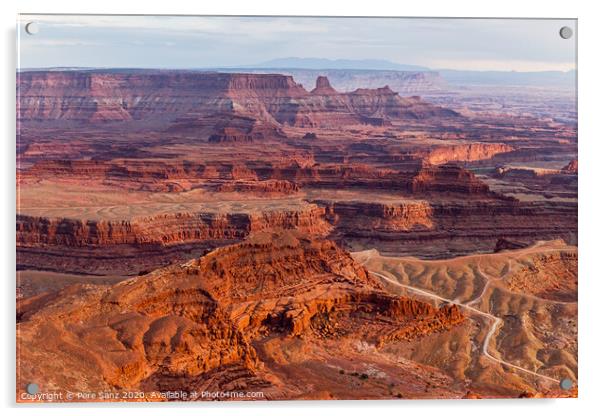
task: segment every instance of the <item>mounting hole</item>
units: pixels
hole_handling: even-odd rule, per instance
[[[561,389],[566,390],[568,390],[572,388],[573,386],[573,381],[570,379],[566,378],[561,380],[560,385]]]
[[[37,23],[35,22],[30,22],[25,25],[25,31],[30,35],[34,35],[38,33],[39,32],[39,28]]]
[[[26,387],[26,392],[31,395],[35,395],[39,390],[39,386],[35,383],[28,383]]]
[[[571,38],[573,34],[573,30],[569,27],[567,26],[565,26],[561,28],[559,32],[561,38],[563,39],[567,39]]]

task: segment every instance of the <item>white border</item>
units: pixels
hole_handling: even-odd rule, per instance
[[[233,403],[204,403],[193,405],[149,405],[133,404],[87,405],[84,412],[91,415],[106,415],[107,411],[118,414],[126,412],[131,415],[200,414],[222,414],[230,412],[281,416],[331,413],[335,412],[352,416],[375,412],[388,414],[413,413],[424,415],[476,414],[489,416],[531,412],[552,415],[600,414],[602,406],[600,351],[602,341],[600,333],[602,304],[599,300],[601,285],[602,233],[600,227],[602,212],[602,174],[602,130],[599,122],[602,118],[600,79],[602,71],[599,48],[602,22],[594,1],[577,0],[529,2],[524,0],[475,1],[465,0],[419,0],[413,1],[371,0],[354,3],[348,1],[305,0],[290,2],[274,0],[247,0],[210,2],[173,0],[151,3],[147,1],[102,0],[94,2],[59,0],[6,0],[1,3],[3,38],[2,73],[3,133],[2,142],[2,196],[1,263],[5,272],[2,276],[3,311],[2,374],[0,389],[3,407],[9,408],[5,414],[82,415],[82,409],[74,406],[15,407],[14,368],[14,291],[15,237],[14,230],[15,208],[15,23],[17,13],[93,13],[168,14],[329,15],[461,17],[542,17],[579,19],[579,169],[579,286],[579,399],[550,400],[409,401]]]

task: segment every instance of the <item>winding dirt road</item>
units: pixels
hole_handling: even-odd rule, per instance
[[[445,298],[431,292],[398,282],[398,281],[378,272],[369,271],[369,273],[391,284],[419,294],[428,297],[444,302],[454,304],[471,312],[485,317],[491,320],[492,324],[485,338],[482,349],[483,355],[493,361],[506,366],[526,373],[542,379],[556,383],[560,383],[560,380],[544,375],[538,373],[503,360],[494,356],[489,353],[489,346],[491,341],[502,321],[501,319],[489,313],[484,312],[469,305],[480,299],[486,289],[475,299],[465,304]],[[479,270],[483,276],[487,278],[489,283],[491,276],[487,276],[485,273],[481,272],[479,266]],[[362,262],[363,266],[373,255],[369,255],[367,259]],[[509,271],[512,269],[510,265]]]
[[[519,370],[537,377],[545,379],[559,384],[560,381],[551,377],[546,376],[508,362],[493,356],[488,351],[491,340],[502,321],[501,319],[493,315],[479,310],[467,304],[464,304],[447,299],[430,292],[407,285],[403,284],[380,273],[370,271],[370,273],[392,284],[420,294],[429,297],[445,302],[455,304],[460,307],[467,309],[472,312],[486,317],[492,320],[493,322],[486,336],[483,344],[482,353],[491,360],[509,367]]]

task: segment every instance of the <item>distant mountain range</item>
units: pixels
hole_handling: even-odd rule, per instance
[[[353,89],[370,78],[369,86],[373,87],[382,81],[398,88],[400,92],[416,92],[445,89],[445,84],[451,87],[464,86],[524,86],[574,88],[576,84],[576,71],[544,71],[528,72],[506,71],[453,70],[447,69],[436,70],[423,66],[403,64],[381,59],[335,59],[288,57],[275,59],[256,64],[224,67],[203,67],[184,69],[190,71],[247,72],[261,73],[272,72],[292,75],[299,81],[308,86],[312,85],[317,75],[328,75],[335,87],[344,90]],[[85,70],[94,68],[61,67],[63,68],[39,68],[45,70]],[[113,68],[112,71],[144,71],[144,69],[124,68]],[[399,82],[407,83],[410,76],[414,78],[409,88],[403,89]],[[418,73],[424,73],[423,78],[417,77]],[[36,70],[23,68],[19,71]]]
[[[347,59],[306,58],[289,57],[275,59],[252,65],[237,67],[241,69],[257,69],[318,70],[357,70],[416,72],[422,72],[439,73],[444,80],[450,85],[492,85],[515,86],[544,86],[573,87],[576,82],[576,71],[536,71],[532,72],[500,71],[456,70],[443,69],[435,70],[424,66],[401,64],[386,60],[378,59],[353,60]]]

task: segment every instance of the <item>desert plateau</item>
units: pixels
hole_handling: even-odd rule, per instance
[[[17,72],[17,402],[31,402],[36,396],[22,393],[32,381],[54,401],[281,400],[577,397],[577,352],[577,127],[574,96],[562,88],[457,86],[435,71],[264,68],[203,70],[101,69],[32,69]],[[572,387],[561,389],[561,381],[569,379]]]

